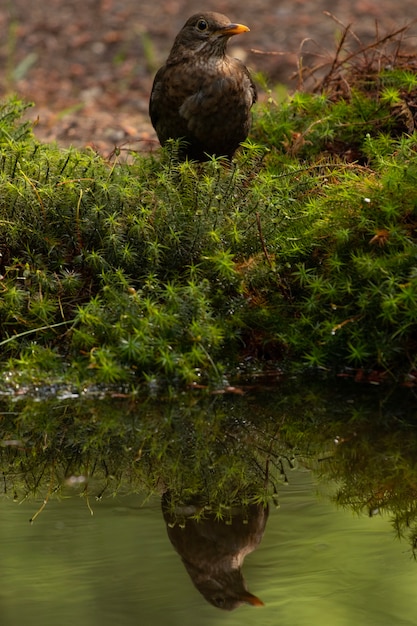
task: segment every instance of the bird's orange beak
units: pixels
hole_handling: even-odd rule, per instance
[[[234,24],[232,23],[218,30],[219,34],[222,34],[226,36],[230,36],[240,34],[245,32],[249,32],[250,30],[248,27],[242,24]]]
[[[253,606],[264,606],[264,603],[259,598],[252,594],[248,592],[249,593],[244,594],[241,598],[242,601],[247,603]]]

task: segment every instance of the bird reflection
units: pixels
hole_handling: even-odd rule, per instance
[[[251,505],[237,508],[227,520],[216,519],[215,514],[206,511],[200,520],[191,518],[204,508],[199,504],[190,503],[183,506],[173,506],[169,492],[162,496],[162,509],[170,541],[180,556],[194,585],[207,601],[216,607],[226,610],[232,610],[245,603],[255,606],[262,606],[263,602],[257,597],[249,592],[241,570],[245,556],[256,549],[262,539],[268,516],[268,508],[261,505]]]

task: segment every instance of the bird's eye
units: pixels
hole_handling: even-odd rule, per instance
[[[224,607],[225,601],[224,597],[218,596],[217,596],[213,598],[213,602],[217,607],[222,608]]]
[[[197,27],[199,31],[203,31],[207,30],[208,26],[207,21],[203,19],[200,19],[197,23]]]

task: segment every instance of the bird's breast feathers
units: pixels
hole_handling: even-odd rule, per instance
[[[185,88],[180,76],[173,75],[173,86],[172,93],[178,94],[181,83],[183,100],[179,108],[179,113],[183,118],[188,119],[194,115],[204,115],[205,110],[208,114],[213,114],[222,102],[227,101],[239,102],[241,107],[249,111],[254,101],[254,94],[250,77],[244,72],[237,73],[232,65],[225,60],[211,59],[209,65],[204,65],[204,69],[199,67],[198,63],[190,64],[187,87]],[[233,59],[239,66],[240,62]],[[169,98],[171,94],[165,94]]]

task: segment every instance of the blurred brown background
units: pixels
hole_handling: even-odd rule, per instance
[[[243,59],[252,71],[265,73],[271,85],[280,82],[295,90],[298,81],[294,77],[301,44],[307,63],[318,57],[331,56],[342,28],[337,21],[346,26],[351,24],[356,35],[365,43],[375,38],[375,33],[386,34],[417,19],[417,4],[414,0],[253,0],[244,4],[239,0],[49,0],[0,0],[0,96],[13,92],[37,105],[29,114],[32,119],[39,118],[35,133],[43,140],[57,139],[62,145],[92,145],[104,153],[124,143],[137,150],[147,149],[156,140],[147,115],[148,100],[154,73],[166,58],[175,36],[190,15],[201,10],[213,10],[224,13],[233,20],[250,26],[251,32],[234,39],[231,51]],[[407,34],[406,46],[417,51],[417,27],[413,24]]]

